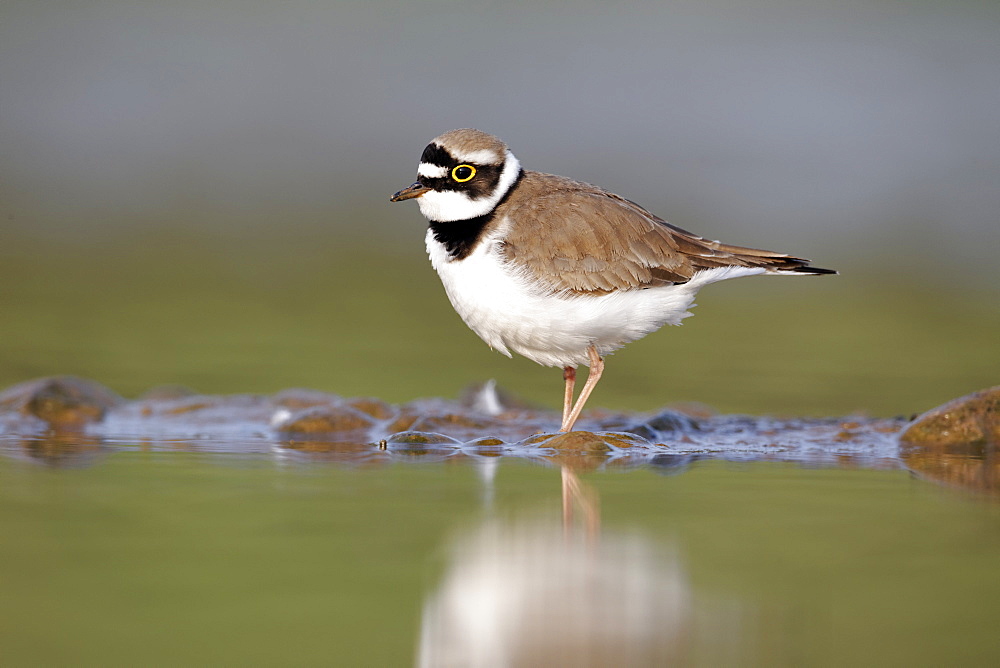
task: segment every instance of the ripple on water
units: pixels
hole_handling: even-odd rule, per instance
[[[50,378],[20,384],[0,393],[0,444],[8,455],[59,462],[71,460],[75,450],[93,460],[95,444],[105,449],[136,447],[159,451],[183,451],[290,457],[370,464],[398,461],[435,461],[457,457],[520,457],[586,470],[609,466],[653,465],[662,468],[674,468],[707,457],[738,461],[771,460],[830,466],[899,467],[897,433],[906,424],[902,419],[848,418],[815,419],[717,415],[703,405],[680,406],[648,414],[593,410],[579,421],[580,430],[568,434],[558,433],[559,414],[514,400],[490,383],[456,401],[427,398],[396,406],[375,398],[347,398],[314,390],[290,389],[271,395],[198,395],[185,388],[154,389],[136,400],[125,400],[95,382],[72,378]]]

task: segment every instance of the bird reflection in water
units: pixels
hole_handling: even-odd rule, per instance
[[[685,574],[674,553],[636,534],[617,535],[600,530],[597,493],[579,479],[571,467],[563,466],[563,517],[533,517],[529,519],[489,520],[458,538],[452,546],[442,583],[424,601],[417,665],[429,667],[669,665],[683,659],[691,614],[690,593]],[[581,522],[574,522],[576,509]]]
[[[582,511],[584,525],[588,536],[592,539],[596,538],[600,530],[600,504],[598,495],[590,486],[583,483],[574,469],[565,465],[561,467],[563,524],[564,532],[569,536],[573,530],[574,514],[574,509],[578,508]]]

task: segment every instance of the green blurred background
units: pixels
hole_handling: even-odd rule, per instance
[[[843,273],[835,277],[745,279],[708,287],[686,325],[657,332],[614,355],[590,406],[647,411],[674,402],[703,402],[719,410],[771,414],[911,414],[1000,381],[1000,281],[996,272],[1000,202],[1000,5],[993,0],[721,0],[510,3],[448,0],[250,1],[1,0],[0,5],[0,387],[43,375],[77,373],[132,397],[157,384],[182,384],[207,393],[271,392],[297,386],[400,402],[427,396],[456,397],[468,384],[495,377],[503,388],[555,409],[562,399],[561,372],[491,352],[453,312],[422,248],[425,224],[414,205],[388,203],[388,195],[412,182],[422,146],[444,130],[471,125],[503,137],[526,166],[598,183],[705,237],[798,254]],[[495,487],[471,467],[405,464],[365,471],[277,446],[269,459],[179,453],[182,443],[113,448],[99,466],[52,468],[29,464],[33,444],[8,437],[0,464],[0,496],[3,656],[7,663],[190,664],[215,655],[231,662],[403,664],[414,654],[422,600],[440,583],[449,538],[485,518],[559,510],[557,471],[503,459]],[[997,507],[918,480],[907,472],[697,462],[686,475],[665,478],[651,470],[587,475],[602,503],[605,526],[676,544],[697,597],[745,605],[749,625],[720,623],[725,639],[738,627],[749,642],[746,665],[995,664]]]
[[[424,223],[415,206],[388,204],[388,195],[411,182],[421,149],[435,134],[471,125],[502,136],[526,166],[599,183],[706,237],[800,254],[843,275],[808,279],[753,278],[709,287],[684,327],[661,330],[615,355],[591,405],[646,410],[677,401],[701,401],[721,410],[784,414],[910,414],[1000,381],[1000,280],[996,277],[1000,202],[1000,81],[1000,6],[993,2],[779,1],[638,2],[616,9],[602,3],[352,2],[4,2],[0,15],[0,386],[49,374],[77,374],[98,380],[129,397],[164,382],[184,384],[206,393],[270,392],[295,385],[403,402],[420,396],[457,396],[467,384],[492,377],[509,390],[555,409],[561,398],[560,372],[493,354],[454,314],[423,251]]]

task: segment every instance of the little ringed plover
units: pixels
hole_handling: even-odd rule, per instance
[[[501,139],[474,129],[458,129],[440,135],[423,149],[415,183],[391,196],[393,202],[414,199],[429,222],[425,246],[452,304],[467,325],[492,348],[508,356],[514,351],[539,364],[563,369],[565,389],[561,431],[570,431],[604,370],[603,356],[666,325],[678,325],[688,314],[699,288],[726,279],[759,274],[800,275],[836,274],[833,270],[809,266],[807,260],[785,254],[730,245],[708,240],[668,223],[629,200],[595,186],[555,175],[525,170]],[[575,369],[579,365],[589,365],[588,379],[574,404]]]

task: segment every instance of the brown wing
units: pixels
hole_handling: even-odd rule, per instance
[[[773,252],[732,246],[708,240],[666,223],[633,202],[594,187],[555,177],[535,184],[537,193],[529,193],[507,213],[518,223],[507,233],[505,251],[508,260],[558,292],[576,292],[603,293],[615,290],[685,283],[699,270],[729,266],[759,266],[774,270],[794,271],[805,266],[808,261]]]

